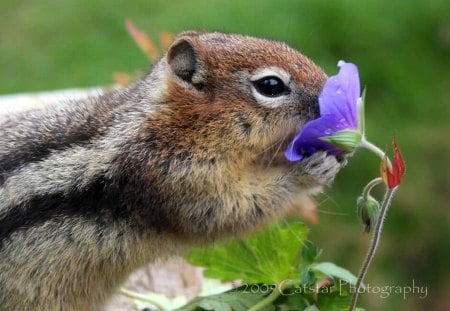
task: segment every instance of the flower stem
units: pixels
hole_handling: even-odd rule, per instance
[[[386,155],[384,151],[383,151],[377,146],[368,141],[367,141],[365,137],[364,137],[361,139],[360,146],[365,148],[371,151],[376,154],[383,160]],[[390,170],[392,170],[392,165],[389,159],[389,158],[386,157],[387,161],[387,164]]]
[[[128,290],[124,288],[122,288],[119,290],[121,294],[129,298],[139,300],[145,303],[151,304],[151,305],[155,306],[158,310],[162,311],[166,311],[166,309],[158,303],[148,297],[149,296],[144,295]]]
[[[372,239],[366,256],[360,271],[355,287],[355,291],[353,294],[351,304],[349,311],[353,311],[355,309],[361,286],[376,253],[379,244],[384,223],[385,217],[390,206],[394,195],[398,187],[398,186],[392,189],[387,189],[384,196],[381,209],[374,229]]]
[[[363,197],[366,201],[367,200],[370,194],[370,191],[376,186],[382,183],[383,182],[381,177],[378,177],[372,180],[364,187],[363,192]]]

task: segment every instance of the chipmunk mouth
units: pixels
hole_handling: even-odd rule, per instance
[[[286,158],[284,154],[284,150],[281,151],[271,155],[267,155],[262,158],[261,164],[266,167],[270,167],[285,166],[290,164],[290,163]]]
[[[294,163],[288,160],[285,155],[286,150],[295,137],[307,122],[298,116],[294,117],[291,116],[288,118],[284,115],[276,129],[269,133],[265,133],[266,138],[270,134],[271,139],[263,145],[264,151],[259,158],[259,163],[264,167],[275,167],[279,166],[288,167],[292,167]]]
[[[261,160],[261,164],[266,167],[283,166],[288,166],[292,165],[292,162],[288,161],[285,155],[285,152],[291,142],[295,136],[296,132],[293,132],[283,138],[277,142],[274,142],[270,148],[265,151]]]

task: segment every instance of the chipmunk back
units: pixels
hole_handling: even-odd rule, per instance
[[[147,74],[128,88],[79,102],[65,102],[43,108],[0,116],[0,310],[99,310],[132,271],[158,258],[172,255],[192,245],[200,245],[247,232],[284,214],[297,197],[311,194],[330,182],[343,164],[335,157],[320,151],[298,163],[291,163],[284,159],[283,152],[288,143],[305,122],[318,116],[318,95],[327,76],[312,61],[284,43],[240,35],[189,31],[181,33],[167,52]]]

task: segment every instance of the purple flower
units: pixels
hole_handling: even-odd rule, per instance
[[[331,154],[337,154],[343,151],[353,151],[358,145],[362,136],[361,124],[363,120],[358,121],[360,96],[360,84],[358,70],[354,64],[339,61],[338,66],[340,69],[338,74],[329,78],[326,82],[319,97],[320,118],[307,122],[302,129],[295,137],[286,150],[285,155],[289,161],[298,161],[314,153],[318,150],[323,150],[327,151]]]

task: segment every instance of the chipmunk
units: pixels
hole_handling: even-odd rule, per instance
[[[164,56],[144,76],[129,87],[80,102],[66,102],[44,108],[0,116],[0,310],[99,310],[133,270],[155,260],[175,254],[190,246],[207,244],[220,239],[240,235],[281,216],[291,207],[296,198],[316,192],[331,182],[345,161],[321,151],[294,164],[283,158],[283,150],[305,122],[318,117],[318,96],[327,77],[324,72],[309,59],[285,43],[233,34],[188,31],[180,34]]]

